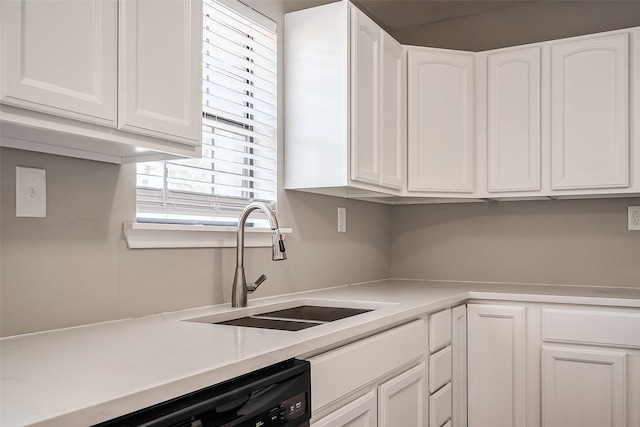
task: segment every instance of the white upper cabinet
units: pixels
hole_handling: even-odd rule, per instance
[[[382,32],[379,26],[354,6],[351,10],[351,78],[352,91],[351,114],[351,157],[352,161],[351,174],[351,179],[375,184],[379,183],[381,178],[380,143],[379,125],[380,119],[380,68],[381,38]]]
[[[22,1],[0,1],[3,28],[2,41],[2,72],[3,76],[1,102],[6,104],[73,119],[115,127],[116,123],[117,49],[117,4],[116,0],[58,1]]]
[[[126,0],[120,2],[119,51],[119,95],[118,128],[129,131],[195,145],[200,140],[202,103],[201,98],[202,88],[201,71],[202,51],[201,32],[192,28],[201,21],[201,8],[196,1],[166,1]]]
[[[540,119],[540,93],[541,89],[540,72],[540,46],[491,54],[487,57],[487,65],[488,100],[487,105],[488,126],[487,151],[488,191],[492,193],[514,191],[539,191],[541,187],[540,172],[541,164]]]
[[[482,185],[486,174],[486,187],[479,190],[479,197],[502,199],[524,197],[576,197],[598,195],[640,193],[640,116],[635,112],[640,111],[640,86],[636,82],[640,65],[640,46],[636,41],[640,36],[640,27],[611,32],[525,46],[478,53],[478,122],[478,150],[482,152],[478,157]]]
[[[117,163],[165,158],[169,155],[196,156],[200,155],[201,131],[202,5],[199,1],[127,0],[47,1],[31,0],[0,1],[2,16],[2,70],[0,118],[2,122],[2,137],[0,145],[5,146]]]
[[[553,44],[551,48],[552,118],[552,190],[628,187],[629,175],[628,69],[628,34],[618,34]]]
[[[363,12],[347,2],[339,2],[295,12],[285,15],[285,149],[285,187],[324,194],[361,198],[398,196],[405,183],[406,124],[404,57],[402,47]]]
[[[409,47],[408,52],[408,188],[410,192],[472,193],[474,188],[474,54],[416,47]]]
[[[386,33],[382,31],[381,87],[381,118],[380,122],[382,143],[381,152],[382,161],[381,172],[381,185],[385,187],[401,189],[405,186],[406,138],[407,127],[406,122],[406,84],[404,54],[402,45]]]

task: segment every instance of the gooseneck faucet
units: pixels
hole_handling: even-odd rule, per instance
[[[272,232],[272,261],[278,261],[287,259],[286,252],[283,240],[279,230],[277,219],[272,210],[265,204],[261,202],[252,202],[244,209],[239,218],[237,231],[236,264],[232,293],[232,307],[247,307],[247,294],[255,291],[262,282],[266,281],[266,276],[262,275],[253,283],[247,283],[244,271],[244,232],[246,220],[251,212],[255,210],[261,210],[265,212],[269,221]]]

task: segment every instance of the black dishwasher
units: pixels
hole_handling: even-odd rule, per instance
[[[311,415],[311,386],[309,362],[295,359],[291,359],[242,376],[135,412],[109,421],[98,424],[93,427],[260,427],[289,427],[308,426]]]

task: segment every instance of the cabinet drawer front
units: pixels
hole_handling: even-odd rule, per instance
[[[429,351],[433,353],[442,348],[450,344],[451,340],[451,309],[447,309],[436,313],[429,316]]]
[[[542,309],[542,337],[544,341],[588,344],[632,348],[640,348],[640,311],[633,313],[552,309]]]
[[[436,393],[430,396],[430,402],[429,427],[440,427],[451,417],[452,409],[452,401],[451,384],[448,384]]]
[[[328,352],[310,359],[311,366],[312,400],[312,410],[316,410],[335,400],[340,398],[401,366],[421,357],[425,346],[425,335],[424,321],[419,320]]]
[[[451,381],[452,367],[452,356],[451,345],[434,354],[429,357],[429,390],[432,394],[434,392],[447,383]]]

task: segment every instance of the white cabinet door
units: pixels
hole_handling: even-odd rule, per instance
[[[551,46],[552,120],[552,190],[628,187],[629,182],[628,159],[629,148],[628,97],[628,33],[554,44]]]
[[[468,325],[468,427],[525,427],[525,369],[526,365],[525,344],[525,306],[506,306],[469,304],[467,309]]]
[[[450,52],[425,48],[410,48],[408,55],[408,191],[433,192],[472,193],[474,189],[474,91],[473,80],[474,58],[473,53]]]
[[[164,1],[160,0],[121,0],[119,4],[119,98],[118,125],[120,129],[176,141],[192,145],[199,145],[201,134],[202,48],[202,2],[187,0]]]
[[[540,128],[540,46],[491,54],[488,57],[488,137],[487,148],[488,192],[523,191],[539,191],[541,187],[540,179],[541,157]]]
[[[452,421],[453,427],[467,427],[467,321],[467,312],[465,304],[452,308],[451,312],[452,316],[452,336],[451,340],[452,358]]]
[[[426,368],[424,362],[414,368],[386,382],[378,387],[378,397],[379,425],[382,427],[391,427],[408,426],[417,427],[426,426],[427,422],[426,417]]]
[[[1,52],[2,67],[1,102],[12,105],[55,115],[114,127],[116,122],[117,48],[117,3],[112,0],[60,1],[14,0],[0,2],[3,32]]]
[[[377,427],[377,403],[376,394],[375,390],[370,392],[353,402],[343,407],[318,421],[311,423],[312,427]]]
[[[404,55],[402,45],[386,33],[382,31],[381,88],[381,115],[380,119],[381,133],[381,185],[390,188],[402,189],[404,185],[404,173],[406,161],[406,87],[403,61]]]
[[[543,347],[542,352],[543,371],[542,386],[543,427],[627,427],[625,406],[626,390],[625,374],[626,362],[626,354],[622,352],[599,351],[587,349]]]
[[[351,158],[351,180],[376,184],[380,184],[380,147],[379,124],[380,86],[379,74],[381,36],[382,32],[379,26],[357,8],[351,7],[351,14]]]

